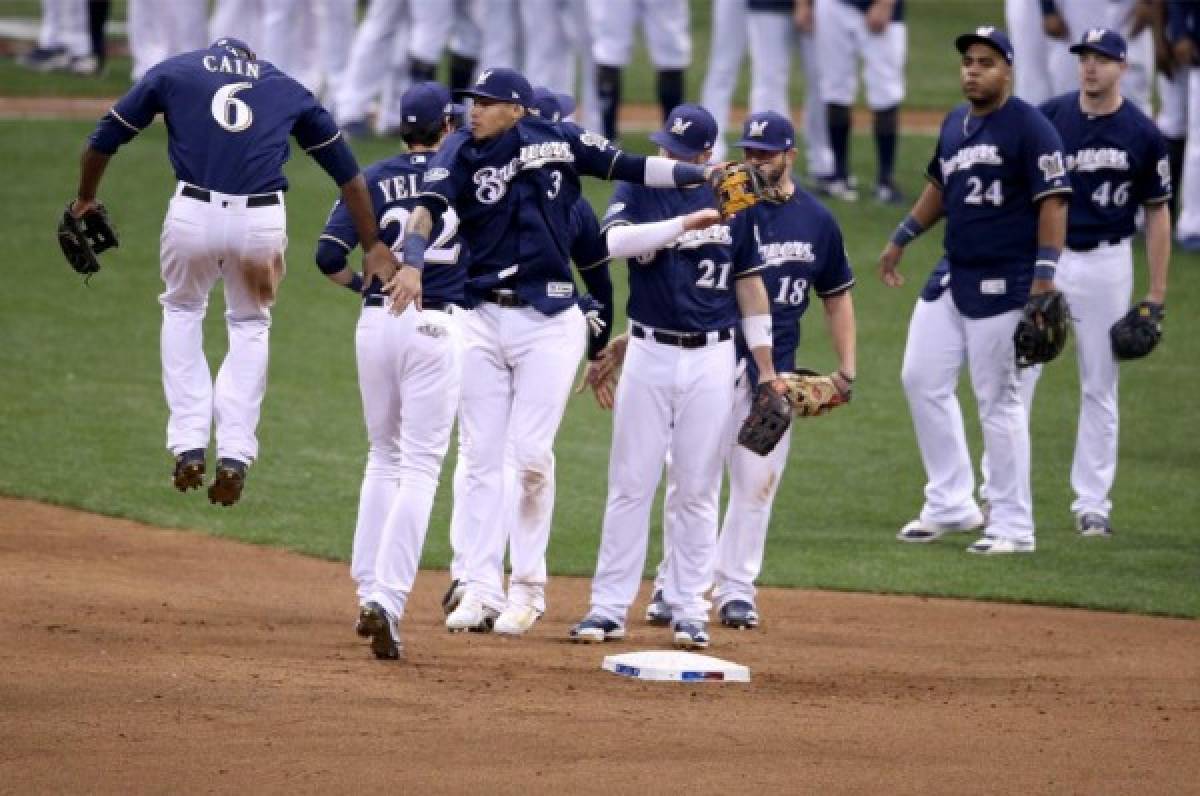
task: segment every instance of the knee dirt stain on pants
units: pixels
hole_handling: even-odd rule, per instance
[[[544,472],[534,469],[522,470],[521,477],[521,497],[519,507],[520,514],[523,519],[530,519],[537,516],[542,510],[548,490],[549,480]]]
[[[771,472],[767,479],[758,492],[757,497],[762,504],[767,504],[771,501],[772,494],[777,478],[776,473]]]
[[[277,288],[282,278],[284,264],[282,254],[276,252],[268,262],[253,260],[243,261],[241,271],[244,280],[249,293],[260,306],[270,306],[274,301]]]

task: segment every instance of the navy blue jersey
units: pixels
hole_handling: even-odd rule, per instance
[[[651,254],[628,259],[630,284],[627,317],[653,328],[685,332],[722,330],[735,326],[740,318],[734,287],[734,280],[759,273],[762,267],[746,212],[702,230],[684,232],[674,243]],[[702,209],[716,207],[716,196],[708,185],[677,189],[657,189],[620,182],[614,192],[603,220],[603,231],[622,224],[636,224],[661,221]]]
[[[399,256],[404,233],[410,213],[417,205],[422,177],[428,167],[430,155],[422,153],[405,153],[374,163],[363,172],[379,227],[381,240],[391,247]],[[465,244],[458,234],[458,220],[452,209],[441,216],[431,233],[422,276],[423,301],[463,304],[468,256]],[[340,246],[347,254],[359,244],[358,234],[348,209],[342,201],[337,200],[320,237],[321,244],[328,242]],[[368,295],[380,295],[382,287],[376,279],[368,288]]]
[[[792,197],[780,204],[761,202],[746,212],[763,266],[762,277],[771,302],[773,361],[776,372],[790,372],[796,369],[796,354],[801,334],[800,320],[809,307],[811,291],[823,299],[835,296],[852,288],[855,282],[840,229],[832,214],[809,194],[797,188]],[[739,356],[750,357],[743,339],[739,334],[738,343]]]
[[[580,271],[589,270],[608,262],[609,258],[606,240],[601,233],[599,224],[595,213],[587,199],[581,196],[571,208],[569,228],[571,259]]]
[[[1200,3],[1195,0],[1167,0],[1167,34],[1170,41],[1175,42],[1183,38],[1188,38],[1200,45]]]
[[[169,134],[168,155],[177,179],[200,187],[227,194],[246,195],[287,189],[282,167],[290,155],[288,136],[293,135],[304,151],[315,156],[329,172],[330,167],[318,153],[336,148],[349,152],[332,117],[302,85],[267,62],[242,60],[221,46],[179,54],[156,65],[115,104],[91,138],[92,147],[109,155],[153,122],[155,115],[163,113]],[[347,173],[330,171],[340,184],[358,172],[356,166]]]
[[[840,0],[845,4],[855,8],[864,13],[869,10],[875,0]],[[904,14],[904,0],[897,0],[893,10],[892,17],[893,21],[902,21]]]
[[[479,143],[465,130],[449,136],[426,172],[422,191],[456,209],[461,221],[461,232],[472,252],[467,290],[468,301],[477,301],[495,287],[509,288],[544,314],[554,315],[575,303],[575,288],[570,268],[572,211],[581,194],[580,175],[610,178],[617,160],[624,155],[602,137],[567,122],[553,122],[529,115],[502,134]]]
[[[927,177],[942,190],[946,220],[944,244],[951,271],[951,289],[960,312],[969,317],[987,317],[1020,307],[1028,300],[1037,248],[1038,202],[1046,196],[1071,193],[1058,132],[1038,110],[1017,97],[1010,97],[1001,107],[983,117],[972,116],[966,103],[956,108],[944,119],[936,149],[927,169]]]
[[[1062,137],[1065,162],[1073,190],[1068,218],[1067,246],[1081,251],[1093,248],[1099,243],[1130,237],[1136,232],[1136,213],[1140,205],[1169,201],[1171,194],[1171,175],[1165,140],[1154,123],[1131,102],[1124,100],[1116,112],[1103,116],[1092,116],[1081,111],[1078,90],[1055,98],[1040,107]]]

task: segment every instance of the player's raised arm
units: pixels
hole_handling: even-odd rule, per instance
[[[941,219],[944,215],[943,196],[941,185],[932,179],[926,185],[907,216],[897,227],[879,257],[879,268],[881,280],[890,287],[899,287],[904,284],[904,279],[898,268],[905,246]]]

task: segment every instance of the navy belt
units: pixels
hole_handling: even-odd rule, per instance
[[[280,204],[280,199],[277,193],[267,193],[265,194],[249,195],[246,199],[246,206],[252,208],[276,205]],[[180,192],[181,195],[198,201],[211,202],[212,194],[208,190],[185,184]]]
[[[449,312],[457,306],[450,302],[442,302],[422,301],[421,307],[422,311],[429,310],[443,312]],[[376,294],[365,297],[363,304],[364,308],[377,308],[385,306],[385,297],[381,295]]]
[[[502,307],[513,308],[528,307],[529,303],[510,291],[496,290],[492,290],[487,292],[483,298],[485,302],[493,303]]]
[[[631,322],[631,332],[634,337],[645,339],[651,339],[661,344],[676,346],[687,349],[703,348],[713,343],[726,341],[733,338],[733,330],[729,328],[711,332],[677,332],[654,329],[650,329],[636,322]]]
[[[1118,245],[1126,238],[1120,236],[1104,240],[1097,240],[1077,245],[1068,242],[1067,248],[1076,252],[1086,252],[1094,250],[1103,244],[1111,245]]]

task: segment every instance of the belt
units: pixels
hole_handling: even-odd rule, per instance
[[[437,302],[423,301],[421,307],[422,311],[429,311],[450,312],[457,306],[450,302]],[[371,295],[364,298],[363,304],[364,308],[377,308],[385,306],[385,297],[381,295]]]
[[[636,322],[631,322],[631,332],[634,337],[645,339],[651,339],[661,344],[676,346],[687,349],[701,348],[714,343],[730,340],[733,336],[733,330],[728,328],[717,331],[703,332],[675,332],[648,328]]]
[[[267,193],[263,194],[250,195],[246,197],[246,206],[250,208],[277,205],[281,203],[277,193]],[[198,201],[211,202],[212,194],[208,190],[185,184],[180,192],[181,195]]]
[[[484,295],[483,301],[496,304],[501,307],[514,308],[526,307],[530,304],[511,291],[499,290],[491,290]]]
[[[1126,238],[1120,236],[1109,239],[1090,241],[1090,242],[1077,245],[1068,242],[1067,248],[1076,252],[1086,252],[1094,250],[1103,245],[1108,245],[1112,246],[1120,244]]]

